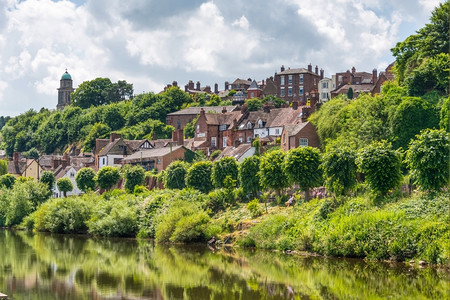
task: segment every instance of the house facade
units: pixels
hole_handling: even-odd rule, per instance
[[[77,195],[81,195],[82,191],[77,186],[75,178],[77,173],[80,168],[79,168],[72,166],[68,166],[64,168],[63,168],[57,172],[55,172],[55,177],[56,181],[62,178],[69,178],[72,183],[73,187],[72,191],[67,192],[65,196]],[[63,197],[64,193],[58,189],[56,182],[55,182],[53,190],[53,197]]]
[[[298,124],[290,125],[286,125],[283,130],[281,138],[281,143],[280,147],[285,151],[299,147],[311,146],[312,147],[319,147],[320,145],[319,137],[318,137],[316,129],[310,122],[306,121]]]

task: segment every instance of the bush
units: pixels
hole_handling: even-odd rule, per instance
[[[69,192],[73,190],[73,185],[71,180],[67,177],[63,177],[57,180],[57,186],[59,190],[63,192],[64,196],[65,198],[68,191]]]
[[[11,174],[7,174],[0,176],[0,188],[4,188],[3,187],[8,189],[12,189],[16,180],[16,178]]]
[[[126,169],[125,174],[125,189],[129,192],[133,192],[135,187],[135,186],[142,185],[145,175],[144,169],[140,166],[134,166]]]
[[[260,209],[259,200],[256,198],[255,198],[247,204],[246,208],[250,211],[251,217],[254,218],[261,216],[263,212],[261,208]]]
[[[215,188],[220,188],[225,187],[225,179],[229,176],[233,180],[237,181],[238,177],[238,164],[234,157],[224,157],[219,160],[213,163],[212,172],[212,177]]]
[[[190,187],[198,190],[204,193],[207,193],[212,190],[213,187],[211,177],[212,163],[208,161],[201,161],[193,164],[191,166],[188,170],[186,176],[186,183],[187,187]]]
[[[85,193],[89,191],[94,191],[95,189],[95,173],[93,169],[92,168],[84,167],[79,170],[76,175],[75,180],[78,188]]]
[[[109,166],[105,166],[98,171],[96,180],[99,187],[103,189],[109,190],[110,189],[115,185],[116,185],[120,178],[120,174],[118,168]]]
[[[165,188],[172,189],[182,189],[186,187],[185,180],[185,176],[186,178],[188,164],[182,161],[175,161],[170,164],[166,170],[166,174],[164,178],[164,184]]]

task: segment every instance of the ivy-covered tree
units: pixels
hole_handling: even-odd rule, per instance
[[[350,190],[356,185],[357,172],[356,157],[356,152],[346,145],[340,147],[336,146],[327,148],[327,151],[323,156],[322,168],[324,173],[325,187],[336,195],[347,195]]]
[[[353,99],[354,91],[353,93],[353,89],[354,88],[350,87],[347,92],[347,98],[349,99]]]
[[[64,197],[66,197],[67,193],[73,190],[73,185],[71,180],[67,177],[63,177],[59,179],[58,179],[56,183],[59,190],[63,192]]]
[[[275,150],[270,152],[266,153],[261,157],[260,164],[260,182],[261,186],[265,189],[270,189],[275,190],[278,196],[280,195],[282,189],[288,187],[289,183],[287,175],[284,169],[284,163],[285,153],[281,150]]]
[[[208,161],[200,161],[192,164],[189,168],[186,175],[186,186],[192,188],[196,189],[204,193],[208,193],[213,189],[213,185],[211,176],[212,172],[212,162]]]
[[[284,168],[289,181],[292,183],[298,184],[305,193],[305,200],[309,201],[309,190],[314,187],[322,185],[322,171],[320,167],[321,163],[321,155],[319,149],[308,146],[306,147],[301,147],[289,150],[286,155],[284,162]]]
[[[255,155],[245,158],[239,166],[239,180],[241,187],[245,193],[251,193],[254,199],[256,198],[258,193],[261,189],[259,173],[260,157]]]
[[[96,182],[99,187],[108,191],[109,190],[118,183],[118,182],[121,177],[118,168],[110,166],[105,166],[100,169],[97,174]]]
[[[411,141],[407,154],[407,163],[412,172],[412,177],[414,181],[422,190],[431,191],[439,191],[444,187],[448,187],[449,183],[450,155],[449,157],[450,141],[449,134],[443,130],[426,129],[416,136],[416,139]]]
[[[53,189],[55,182],[55,174],[51,171],[43,171],[40,178],[40,182],[44,183],[47,187],[48,187],[49,191],[53,191]]]
[[[95,173],[93,169],[88,167],[85,167],[80,169],[77,173],[75,177],[75,181],[77,185],[78,188],[85,193],[89,191],[94,191],[95,187]]]
[[[187,173],[188,164],[182,161],[175,161],[170,164],[166,170],[166,172],[163,180],[165,188],[172,189],[182,189],[186,187],[186,182],[185,178]]]
[[[396,187],[400,184],[402,178],[401,165],[401,161],[399,153],[392,149],[392,145],[384,141],[376,141],[359,151],[357,159],[357,164],[361,172],[364,173],[366,181],[368,182],[375,195],[383,197],[392,189]]]
[[[145,173],[144,169],[140,166],[133,166],[126,169],[124,177],[125,177],[125,189],[130,192],[134,191],[135,186],[140,185],[142,185],[143,181],[144,181]]]
[[[224,157],[213,163],[212,174],[212,178],[215,188],[224,188],[224,181],[227,176],[230,176],[232,180],[237,181],[238,177],[238,164],[234,157]]]

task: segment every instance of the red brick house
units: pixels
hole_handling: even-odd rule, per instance
[[[185,109],[175,112],[168,114],[166,118],[166,124],[172,126],[176,129],[184,129],[184,127],[199,115],[202,108],[206,112],[221,113],[223,109],[223,106],[209,106],[207,107],[189,107]],[[225,106],[225,109],[229,112],[237,110],[237,106]]]
[[[318,137],[316,129],[310,122],[306,121],[294,125],[288,124],[284,126],[283,132],[281,136],[281,147],[284,151],[288,151],[290,149],[296,148],[300,146],[304,146],[319,147],[320,145],[319,137]]]
[[[371,93],[378,79],[377,75],[377,71],[375,68],[372,73],[364,72],[357,72],[354,66],[351,71],[347,70],[346,72],[336,73],[335,77],[336,83],[336,89],[330,92],[332,98],[342,94],[346,95],[349,89],[352,88],[354,97],[355,98],[362,93]]]
[[[250,86],[247,90],[247,99],[256,98],[261,98],[263,91],[258,85],[256,81],[254,80],[253,80]]]

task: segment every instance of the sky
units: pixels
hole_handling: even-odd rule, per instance
[[[286,68],[306,68],[309,63],[324,70],[326,77],[355,67],[357,71],[371,72],[375,68],[382,72],[393,60],[390,49],[428,23],[432,10],[444,0],[238,0],[71,0],[56,1],[46,0],[0,0],[0,116],[16,116],[30,109],[38,111],[42,108],[55,109],[60,78],[67,68],[72,77],[75,88],[83,82],[100,77],[109,77],[113,83],[123,79],[133,84],[135,94],[146,92],[160,92],[166,84],[177,81],[182,90],[189,80],[200,81],[201,86],[219,84],[219,89],[223,89],[225,81],[233,82],[237,78],[262,80],[274,75],[283,64]]]

